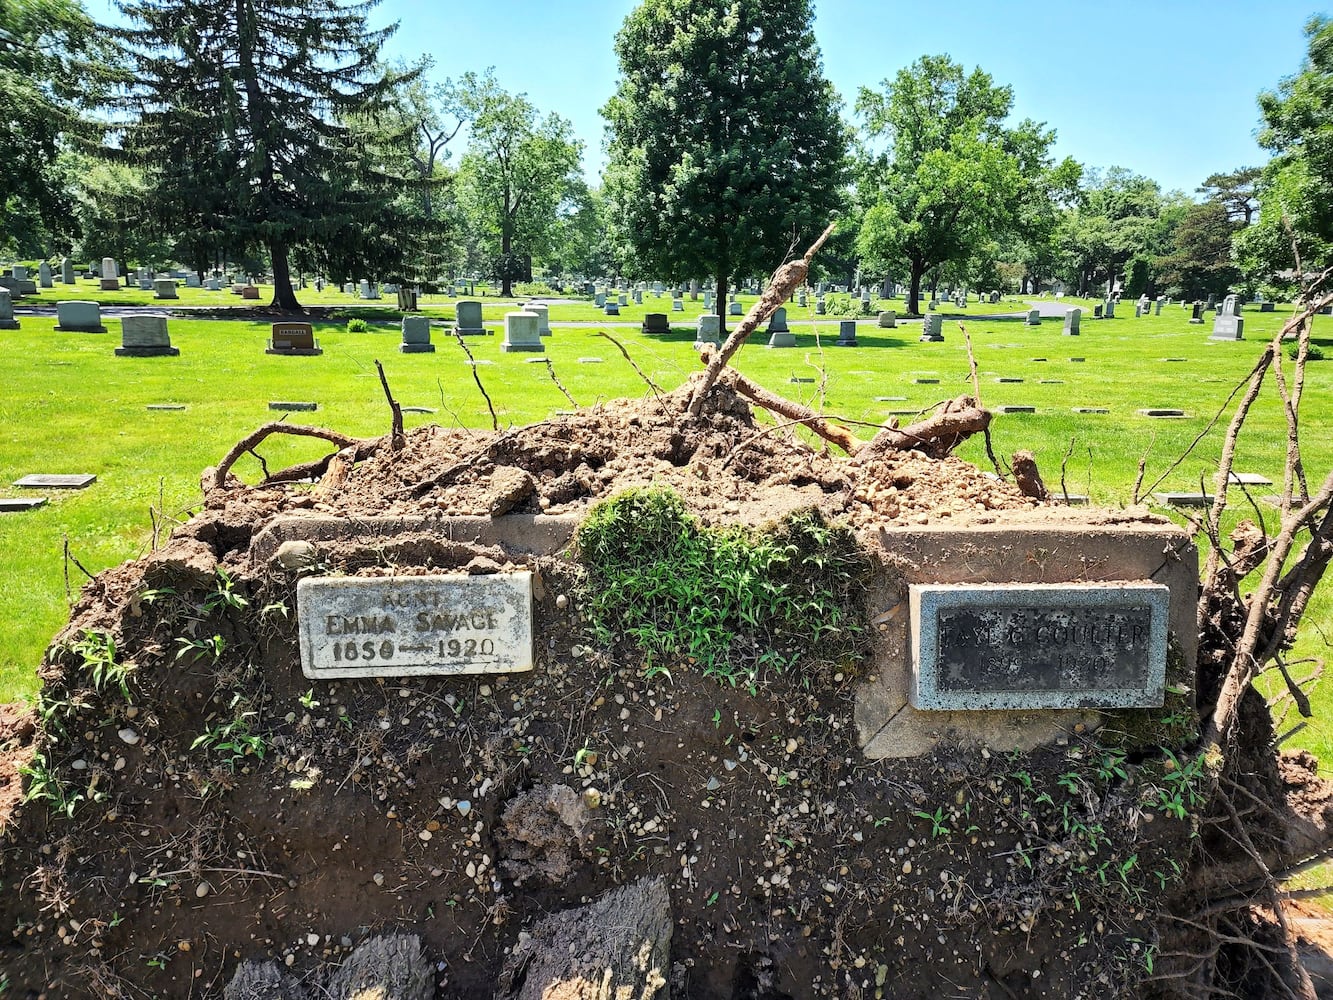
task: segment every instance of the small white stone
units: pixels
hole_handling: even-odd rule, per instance
[[[78,771],[86,770],[89,766],[87,761],[83,759],[78,759],[72,762],[71,767],[75,770],[80,770]]]
[[[377,872],[372,876],[374,883],[378,886],[382,886],[384,882],[384,874]]]
[[[421,830],[418,834],[418,838],[423,842],[431,840],[433,835],[430,830]]]
[[[200,882],[195,889],[195,894],[197,898],[202,898],[208,895],[211,890],[210,885],[206,882]]]
[[[315,933],[308,933],[306,939],[308,946],[313,947],[317,946],[320,941],[320,936]]]
[[[561,594],[556,597],[556,605],[558,609],[563,610],[567,608],[569,603],[568,596]]]
[[[456,807],[461,815],[466,815],[470,812],[471,804],[469,800],[461,800],[456,803]]]
[[[141,737],[134,729],[127,727],[119,730],[118,734],[119,738],[128,745],[135,745],[140,742]]]

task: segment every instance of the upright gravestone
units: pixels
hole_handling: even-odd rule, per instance
[[[54,287],[52,270],[48,262],[44,261],[39,263],[38,272],[38,283],[40,288],[50,288]]]
[[[620,307],[618,302],[609,300],[605,303],[604,310],[604,314],[608,316],[619,316],[620,312]]]
[[[258,300],[260,297],[258,287],[253,285],[244,285],[240,293],[243,300]]]
[[[1167,303],[1167,299],[1160,295],[1156,300],[1154,314],[1160,316],[1163,306]]]
[[[13,308],[11,292],[8,288],[0,286],[0,330],[15,330],[20,328],[20,323],[15,319]]]
[[[1150,303],[1147,295],[1143,292],[1137,301],[1138,315],[1147,315],[1150,310]]]
[[[834,346],[856,347],[858,344],[856,337],[856,320],[842,320],[839,324],[839,336]]]
[[[111,291],[120,289],[118,265],[115,259],[111,257],[103,257],[101,265],[100,291]]]
[[[797,298],[798,306],[804,309],[808,304],[808,297],[806,289],[803,286],[798,292]]]
[[[824,296],[820,294],[816,297],[814,310],[816,315],[826,315],[827,308]]]
[[[155,297],[159,299],[178,299],[176,279],[172,278],[159,278],[153,280],[152,285],[155,293]]]
[[[1225,298],[1222,307],[1216,315],[1210,339],[1214,340],[1239,341],[1243,339],[1243,329],[1244,321],[1240,314],[1241,310],[1237,297],[1233,293]]]
[[[486,333],[482,319],[482,304],[474,300],[459,300],[456,304],[456,332],[461,335],[481,335]]]
[[[106,327],[101,324],[99,303],[91,301],[62,301],[57,303],[57,324],[54,329],[60,332],[92,332],[101,333],[106,332]]]
[[[620,307],[627,307],[629,303],[628,295],[622,292],[617,295],[616,305]]]
[[[201,287],[201,283],[197,273],[191,272],[186,274],[185,279],[185,284],[187,288],[197,288]]]
[[[667,314],[661,313],[646,313],[641,326],[641,334],[666,334],[671,332]]]
[[[290,322],[279,322],[271,325],[271,334],[266,353],[273,355],[306,356],[317,356],[323,354],[313,334],[313,327],[310,323]]]
[[[402,341],[399,349],[401,353],[435,353],[435,347],[430,340],[430,324],[428,316],[410,315],[402,317],[401,326]]]
[[[170,344],[167,316],[160,314],[138,314],[124,317],[121,321],[122,329],[122,346],[114,351],[115,355],[121,357],[179,356],[180,350]]]
[[[878,313],[877,322],[878,327],[882,329],[896,329],[896,310],[889,310],[887,311],[882,311]]]
[[[867,289],[863,289],[860,297],[861,311],[863,315],[869,315],[871,310],[871,297]]]
[[[1069,336],[1078,336],[1080,333],[1080,323],[1082,310],[1078,308],[1071,308],[1066,312],[1063,323],[1062,335]]]
[[[74,263],[71,258],[65,257],[61,263],[61,279],[62,283],[69,285],[75,284],[76,280]]]
[[[643,292],[639,289],[635,289],[632,294],[633,301],[635,305],[642,305],[643,297]]]
[[[1105,308],[1103,304],[1099,304],[1094,307],[1093,316],[1094,320],[1099,320],[1103,318],[1104,308]]]
[[[1039,309],[1033,309],[1028,312],[1025,322],[1025,326],[1041,326],[1041,315]]]
[[[1204,303],[1197,301],[1193,305],[1191,317],[1189,323],[1193,325],[1202,325],[1204,321],[1203,319]]]
[[[795,335],[790,331],[787,321],[787,315],[785,307],[779,307],[774,312],[769,322],[767,329],[770,335],[768,346],[775,348],[796,347]]]
[[[730,302],[728,311],[730,316],[739,316],[743,314],[742,305],[739,301],[734,300]]]
[[[1209,294],[1204,307],[1204,311],[1214,311],[1216,308],[1216,302],[1214,294]]]
[[[689,283],[689,289],[691,300],[697,300],[699,295],[700,285],[698,279],[691,279]]]
[[[672,300],[672,305],[671,307],[673,312],[684,312],[683,298],[675,297]]]
[[[711,310],[713,306],[713,293],[710,287],[703,290],[703,307],[706,312]]]
[[[1115,312],[1116,300],[1113,298],[1109,298],[1105,300],[1103,311],[1103,318],[1108,319],[1115,318]]]
[[[216,277],[210,277],[205,282],[205,289],[212,291],[221,291],[221,281]]]
[[[942,316],[937,313],[926,315],[923,321],[923,331],[919,342],[943,342],[944,338],[942,332]]]
[[[595,307],[600,309],[604,307],[606,303],[606,294],[602,292],[596,292],[593,299]]]
[[[705,345],[720,346],[721,317],[716,314],[703,314],[698,318],[694,348],[698,351]]]
[[[538,317],[538,332],[540,337],[552,337],[552,332],[549,322],[549,306],[539,303],[528,303],[522,308],[526,311],[535,313]]]

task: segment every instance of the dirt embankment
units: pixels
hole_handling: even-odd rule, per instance
[[[663,989],[688,998],[1140,996],[1157,945],[1158,903],[1185,882],[1193,827],[1159,797],[1176,789],[1153,738],[1119,735],[1113,713],[1102,730],[1023,756],[951,748],[908,762],[867,762],[851,720],[856,664],[763,666],[733,688],[677,662],[648,664],[632,635],[596,644],[585,612],[586,580],[578,562],[414,531],[388,545],[348,540],[318,545],[307,562],[252,561],[251,539],[281,513],[444,515],[583,512],[596,500],[637,484],[668,484],[703,522],[753,524],[805,507],[854,525],[986,519],[997,509],[1034,506],[1026,496],[957,459],[898,452],[860,463],[824,453],[755,420],[747,404],[721,388],[700,421],[685,422],[677,395],[619,402],[527,428],[482,435],[425,427],[357,466],[337,488],[296,486],[220,489],[161,552],[99,575],[86,589],[46,660],[36,729],[0,719],[29,762],[32,800],[10,812],[0,863],[0,968],[14,997],[217,996],[243,962],[270,962],[287,983],[316,983],[373,934],[404,930],[418,936],[439,997],[484,997],[523,985],[510,960],[526,962],[540,921],[650,878],[668,894],[672,933]],[[301,575],[501,571],[522,566],[535,572],[537,667],[530,675],[307,681],[299,670],[295,587]],[[0,802],[13,801],[14,778],[0,767]]]

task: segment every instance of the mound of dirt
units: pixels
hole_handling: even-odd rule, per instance
[[[990,518],[999,509],[1038,508],[1014,488],[957,459],[894,451],[861,461],[835,457],[756,419],[746,403],[720,385],[700,420],[686,421],[682,393],[604,405],[563,419],[488,435],[424,427],[326,483],[207,489],[204,508],[159,553],[100,574],[85,590],[45,659],[27,802],[9,815],[3,839],[0,976],[15,997],[217,996],[243,966],[284,995],[350,965],[359,947],[382,938],[418,946],[437,997],[535,996],[533,971],[551,964],[569,914],[637,883],[668,895],[671,913],[642,936],[582,933],[572,975],[599,969],[598,939],[652,952],[653,987],[678,998],[1118,996],[1144,993],[1162,886],[1179,879],[1192,827],[1157,804],[1165,774],[1161,749],[1148,743],[1111,751],[1091,735],[1014,757],[949,747],[911,761],[866,761],[855,739],[853,672],[763,669],[748,687],[720,684],[681,662],[647,665],[632,636],[597,645],[583,606],[583,574],[576,560],[439,534],[420,524],[397,537],[298,543],[259,559],[251,542],[280,515],[310,511],[338,516],[576,514],[627,486],[669,484],[701,521],[755,524],[810,506],[855,526]],[[537,663],[531,674],[309,681],[301,673],[294,609],[302,576],[498,572],[532,570]],[[0,794],[15,787],[0,765]],[[22,723],[3,730],[23,744]]]

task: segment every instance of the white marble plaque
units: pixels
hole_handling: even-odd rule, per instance
[[[502,673],[527,671],[533,668],[531,572],[523,571],[503,574],[382,577],[308,577],[298,582],[297,597],[302,673],[310,679]]]

